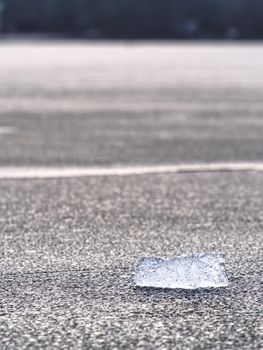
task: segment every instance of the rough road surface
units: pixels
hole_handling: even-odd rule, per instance
[[[214,172],[209,173],[153,174],[122,176],[102,176],[44,179],[0,179],[0,320],[0,349],[259,349],[263,348],[263,268],[263,172]],[[42,167],[107,167],[164,165],[250,162],[263,164],[263,65],[261,44],[243,44],[111,43],[44,42],[0,42],[0,174],[9,167],[25,168]],[[132,281],[133,263],[142,255],[172,256],[188,253],[214,250],[226,252],[230,286],[224,289],[196,291],[145,289],[135,288]]]

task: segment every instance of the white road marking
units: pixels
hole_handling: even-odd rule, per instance
[[[246,109],[247,105],[246,101],[236,104],[228,102],[217,101],[213,102],[207,102],[203,103],[194,101],[189,102],[177,101],[164,101],[156,99],[154,101],[149,98],[144,100],[136,101],[136,103],[125,96],[118,100],[114,99],[105,98],[102,103],[100,99],[92,95],[92,98],[86,97],[72,97],[68,98],[52,96],[52,98],[48,97],[27,97],[25,96],[21,99],[16,96],[6,97],[0,97],[1,113],[13,113],[17,112],[24,113],[39,113],[45,110],[45,113],[66,112],[73,112],[78,111],[79,113],[88,112],[113,112],[117,111],[139,113],[155,110],[160,110],[168,112],[177,111],[175,112],[209,111],[216,110],[221,112],[226,110],[238,113]],[[250,114],[261,113],[263,108],[263,104],[260,100],[249,105]],[[258,123],[262,123],[261,118],[258,118]],[[221,122],[217,118],[216,122]]]
[[[170,165],[160,165],[138,166],[107,167],[0,167],[0,179],[14,179],[49,178],[61,178],[80,177],[103,176],[126,176],[133,175],[156,174],[183,173],[214,172],[227,172],[258,171],[263,171],[263,163],[210,163],[206,164],[192,164]]]

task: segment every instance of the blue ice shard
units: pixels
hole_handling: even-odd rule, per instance
[[[223,253],[201,253],[200,254],[186,255],[167,259],[163,259],[158,257],[142,257],[135,266],[134,279],[136,286],[145,287],[168,288],[193,289],[204,288],[216,288],[229,286],[225,268],[225,258]]]

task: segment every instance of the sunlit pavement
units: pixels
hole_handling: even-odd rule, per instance
[[[75,348],[138,349],[260,349],[263,344],[262,311],[263,203],[263,171],[237,171],[225,172],[215,168],[212,172],[126,174],[67,178],[57,175],[53,178],[34,178],[35,169],[98,169],[151,167],[208,164],[263,163],[263,102],[262,46],[258,44],[121,44],[95,44],[56,42],[0,43],[0,171],[11,169],[33,171],[31,179],[0,179],[1,310],[0,341],[2,349],[44,348],[61,349]],[[132,279],[133,263],[142,255],[171,256],[200,251],[222,251],[226,253],[230,286],[225,289],[202,291],[139,289],[134,287]]]

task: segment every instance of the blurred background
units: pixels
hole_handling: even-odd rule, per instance
[[[263,9],[263,2],[259,0],[136,0],[0,0],[0,32],[7,34],[44,33],[51,35],[58,35],[95,38],[156,39],[214,38],[221,39],[227,38],[242,39],[263,38],[263,23],[262,19]]]
[[[262,89],[263,85],[263,47],[260,40],[263,36],[263,1],[256,0],[44,0],[0,0],[1,25],[0,60],[0,165],[86,165],[155,164],[261,161],[263,157]]]

